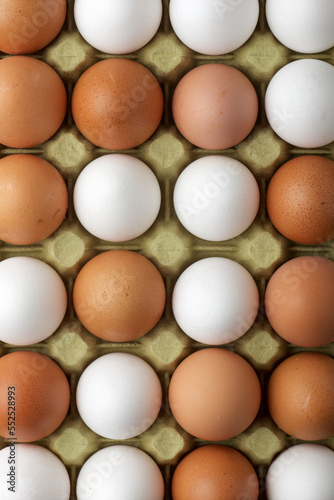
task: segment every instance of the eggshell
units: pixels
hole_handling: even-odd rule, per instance
[[[206,446],[202,446],[190,452],[177,466],[172,479],[172,494],[173,500],[234,500],[238,499],[257,500],[259,492],[259,483],[254,469],[250,462],[240,453],[236,450],[227,446],[211,445]]]
[[[111,439],[128,439],[136,436],[147,430],[156,419],[160,410],[162,399],[162,391],[160,382],[157,375],[148,363],[138,357],[127,353],[113,352],[100,357],[91,363],[84,371],[79,380],[76,396],[76,400],[79,413],[86,425],[99,435]]]
[[[75,0],[74,7],[75,22],[80,33],[87,42],[97,49],[107,53],[120,54],[124,54],[136,51],[148,43],[158,30],[162,16],[162,4],[161,0],[122,0],[101,0],[97,3],[90,0]]]
[[[34,344],[46,339],[59,327],[65,315],[67,307],[67,291],[61,278],[53,268],[41,260],[25,256],[17,256],[3,260],[0,264],[0,301],[2,305],[0,312],[0,340],[15,345],[25,345]]]
[[[161,194],[159,184],[156,177],[147,165],[138,159],[128,155],[114,154],[101,156],[88,164],[80,174],[75,185],[73,197],[75,212],[83,226],[93,235],[104,240],[121,242],[133,239],[143,234],[154,222],[159,212],[161,201]]]
[[[201,148],[212,150],[226,149],[234,146],[246,138],[255,125],[258,113],[258,100],[254,87],[248,78],[236,68],[222,64],[204,64],[193,69],[184,76],[177,85],[173,96],[172,107],[173,117],[176,125],[180,132],[188,141]]]
[[[284,360],[273,372],[268,383],[267,402],[269,411],[276,424],[286,433],[298,439],[313,441],[328,438],[334,434],[334,359],[326,354],[311,352],[303,352],[291,356]]]
[[[156,130],[161,120],[163,112],[163,95],[159,83],[152,73],[143,65],[132,60],[119,58],[110,58],[96,63],[86,70],[76,83],[72,97],[72,112],[74,120],[80,132],[95,145],[108,149],[121,150],[133,148],[145,142]]]
[[[252,34],[256,26],[259,15],[259,5],[258,0],[248,0],[247,2],[231,0],[224,2],[217,2],[217,0],[171,0],[169,7],[170,18],[174,31],[184,44],[194,50],[207,55],[219,55],[234,51],[244,44]]]
[[[232,158],[217,155],[213,156],[206,156],[194,161],[183,170],[177,180],[174,191],[174,205],[176,213],[180,221],[186,229],[196,236],[211,241],[224,241],[235,237],[244,232],[252,223],[258,211],[260,197],[258,185],[252,173],[240,162]]]
[[[42,61],[31,57],[23,56],[14,56],[5,58],[0,61],[0,142],[7,146],[15,148],[26,148],[38,145],[52,137],[62,124],[66,113],[67,105],[67,96],[65,87],[60,77],[49,65]]]
[[[5,355],[0,358],[0,435],[7,439],[28,442],[39,440],[51,434],[61,425],[68,411],[70,402],[70,390],[68,381],[62,369],[50,358],[37,352],[23,351],[17,351]],[[9,419],[9,412],[13,414],[13,419]]]
[[[0,159],[0,239],[9,243],[19,245],[33,244],[46,238],[55,232],[61,224],[65,217],[68,204],[68,196],[66,184],[58,171],[48,162],[39,157],[26,154],[16,154]]]
[[[70,480],[69,475],[64,465],[58,457],[45,447],[33,444],[12,443],[0,451],[0,492],[2,500],[9,500],[13,498],[17,500],[70,500]]]
[[[303,443],[291,447],[281,453],[273,462],[269,468],[266,480],[266,492],[268,500],[328,500],[332,498],[334,489],[334,478],[333,474],[334,466],[334,454],[333,450],[317,444]]]
[[[169,388],[169,404],[174,417],[183,429],[197,438],[212,441],[216,441],[229,439],[243,432],[254,420],[260,407],[261,397],[261,390],[259,380],[252,366],[243,358],[234,352],[217,348],[210,348],[194,352],[183,360],[177,368],[172,376]]]
[[[164,282],[157,268],[145,256],[126,250],[111,250],[100,254],[91,259],[80,271],[74,285],[73,294],[73,304],[80,321],[93,334],[106,340],[117,342],[126,342],[140,337],[148,332],[157,324],[164,310],[166,297]]]
[[[141,450],[132,446],[118,445],[108,446],[94,453],[84,464],[79,473],[76,492],[77,494],[77,500],[106,500],[106,498],[113,498],[123,500],[145,499],[146,500],[163,500],[165,491],[163,478],[159,468],[150,456]]]
[[[314,155],[308,155],[295,158],[287,162],[276,171],[269,184],[267,194],[267,207],[269,216],[273,224],[285,237],[302,244],[321,244],[334,238],[334,162],[326,157]]]
[[[294,61],[286,65],[277,72],[269,83],[265,96],[265,110],[270,126],[278,136],[288,143],[301,148],[317,148],[328,144],[334,140],[334,95],[332,91],[334,83],[334,67],[325,61],[307,58]]]
[[[326,258],[311,256],[303,256],[292,259],[284,264],[273,274],[268,283],[265,294],[265,307],[268,320],[276,332],[287,341],[303,347],[315,347],[324,345],[334,341],[334,262]]]
[[[325,51],[331,48],[334,44],[334,3],[330,0],[293,0],[266,0],[266,16],[270,29],[279,41],[287,47],[295,51],[306,53],[317,53]]]
[[[1,12],[0,21],[0,50],[9,54],[29,54],[37,51],[48,45],[58,34],[65,20],[67,0],[0,0],[0,7]]]
[[[224,344],[238,339],[250,329],[257,315],[259,306],[259,295],[255,281],[248,271],[239,264],[229,259],[218,257],[213,257],[200,260],[188,267],[177,280],[172,294],[172,306],[175,319],[184,332],[196,341],[212,345]]]

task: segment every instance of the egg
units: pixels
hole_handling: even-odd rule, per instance
[[[138,159],[129,155],[111,154],[97,158],[87,165],[79,175],[75,185],[73,197],[75,212],[83,226],[93,235],[104,240],[120,242],[131,240],[145,233],[154,222],[159,212],[161,201],[161,191],[156,177],[147,165]]]
[[[29,148],[40,144],[51,138],[60,127],[65,117],[67,106],[67,95],[65,87],[60,77],[49,65],[42,61],[31,57],[23,56],[14,56],[5,58],[0,61],[0,142],[7,146],[15,148]]]
[[[311,441],[325,439],[334,434],[334,359],[326,354],[314,352],[302,352],[288,357],[275,368],[269,380],[267,394],[267,403],[270,414],[275,423],[286,433],[298,439]]]
[[[332,91],[334,83],[334,67],[325,61],[307,58],[294,61],[286,65],[277,72],[270,81],[265,94],[265,109],[269,125],[280,138],[293,145],[302,148],[315,148],[325,146],[334,140],[334,96]]]
[[[279,41],[287,47],[295,51],[303,53],[317,53],[325,51],[334,46],[334,3],[330,0],[295,0],[292,2],[289,0],[266,0],[266,16],[270,29]]]
[[[140,254],[126,250],[110,250],[94,257],[80,271],[75,282],[73,292],[73,304],[79,319],[86,328],[96,336],[109,341],[118,342],[126,342],[140,337],[150,331],[158,322],[164,310],[166,298],[165,286],[161,275],[152,262]]]
[[[236,353],[221,348],[207,348],[193,353],[181,362],[172,375],[169,388],[169,404],[174,417],[180,426],[188,433],[200,439],[211,441],[227,440],[241,433],[250,426],[258,412],[261,400],[261,389],[259,380],[253,368],[246,360]]]
[[[182,42],[190,48],[198,52],[208,55],[217,55],[229,53],[237,49],[245,43],[251,36],[256,26],[259,15],[259,5],[258,0],[249,0],[246,2],[231,0],[220,2],[216,0],[171,0],[169,7],[170,18],[173,29]]]
[[[0,23],[0,50],[9,54],[28,54],[33,53],[47,46],[57,36],[61,29],[65,20],[66,14],[66,0],[49,0],[45,1],[33,0],[1,0],[0,5],[1,12]]]
[[[161,88],[155,76],[143,65],[133,60],[120,58],[110,58],[96,63],[87,69],[79,79],[74,88],[72,98],[72,113],[76,125],[85,138],[100,147],[113,150],[122,150],[134,148],[146,141],[156,130],[162,118],[164,101]]]
[[[334,479],[333,475],[334,465],[334,451],[320,444],[303,443],[291,447],[283,451],[273,462],[269,468],[266,479],[266,492],[268,500],[328,500],[332,498],[334,489]]]
[[[0,357],[0,435],[6,439],[15,440],[19,442],[30,442],[39,440],[53,433],[62,423],[68,411],[70,402],[70,389],[68,381],[64,372],[52,359],[37,352],[27,351],[16,351]]]
[[[213,445],[206,445],[198,448],[192,451],[182,459],[176,468],[172,480],[172,500],[234,500],[238,499],[257,500],[259,493],[259,483],[254,468],[246,457],[236,450],[227,446]]]
[[[278,169],[269,183],[267,194],[267,206],[269,217],[274,226],[287,238],[302,244],[321,244],[334,238],[334,162],[328,158],[316,155],[305,155],[290,160]]]
[[[62,461],[52,452],[45,447],[34,444],[17,443],[12,443],[0,451],[0,492],[2,500],[9,500],[12,498],[23,500],[66,500],[70,500],[70,480],[69,475]]]
[[[210,257],[198,261],[186,268],[176,282],[172,297],[172,307],[175,318],[178,324],[187,335],[196,341],[212,345],[224,344],[238,339],[249,330],[256,318],[259,306],[259,294],[255,281],[248,271],[238,263],[226,258],[216,257]]]
[[[75,0],[74,7],[75,22],[80,33],[89,44],[101,51],[112,54],[124,54],[137,51],[149,42],[158,30],[162,16],[162,4],[161,0],[142,0],[139,2],[135,0],[124,0],[120,2],[117,0],[100,0],[96,5],[89,0]]]
[[[68,204],[68,195],[66,185],[60,173],[47,161],[39,157],[26,154],[14,154],[0,159],[0,239],[11,244],[22,245],[34,244],[46,238],[55,232],[64,220]]]
[[[0,340],[14,345],[29,345],[43,341],[56,331],[60,325],[65,315],[67,307],[67,291],[61,278],[55,270],[46,263],[38,259],[26,256],[17,256],[0,261],[0,301],[2,305],[0,312]]]
[[[216,150],[230,148],[244,140],[251,132],[255,124],[258,113],[258,101],[256,92],[250,80],[241,72],[234,67],[218,63],[212,63],[198,66],[187,73],[176,86],[172,101],[172,112],[175,123],[179,131],[189,142],[203,149]]]
[[[318,347],[334,341],[334,311],[333,307],[334,295],[334,262],[323,257],[309,256],[302,256],[290,260],[277,269],[269,281],[265,293],[265,307],[267,318],[275,331],[288,342],[304,347]]]
[[[177,180],[174,191],[174,205],[177,216],[184,227],[191,233],[196,236],[209,241],[224,241],[235,237],[244,232],[252,223],[258,211],[260,198],[258,185],[252,173],[241,162],[229,157],[215,155],[202,157],[189,164],[182,172]]]
[[[114,352],[102,356],[96,359],[85,369],[80,378],[77,386],[76,399],[79,414],[88,427],[98,434],[109,439],[128,439],[136,436],[147,430],[155,421],[160,410],[162,399],[162,391],[160,382],[157,375],[148,363],[136,356],[126,353]]]
[[[141,450],[132,446],[119,445],[105,447],[99,450],[88,458],[82,467],[79,473],[76,490],[77,500],[106,500],[106,498],[112,498],[124,500],[163,500],[165,490],[163,478],[160,470],[158,466],[148,454]]]

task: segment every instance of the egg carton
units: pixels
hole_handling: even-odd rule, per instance
[[[171,500],[170,484],[175,467],[186,453],[197,446],[207,443],[189,435],[176,423],[169,408],[167,395],[170,378],[180,362],[191,353],[206,346],[195,342],[183,333],[174,320],[171,305],[171,295],[176,280],[189,265],[202,258],[216,256],[230,258],[244,266],[254,278],[259,289],[261,306],[255,323],[243,337],[225,346],[248,360],[259,376],[264,397],[269,376],[276,365],[290,354],[310,350],[288,344],[273,331],[264,313],[264,291],[269,278],[281,264],[292,258],[304,255],[317,255],[334,260],[334,242],[308,246],[292,243],[278,233],[269,220],[265,205],[266,191],[270,178],[279,166],[296,156],[311,153],[333,158],[333,143],[310,151],[294,147],[279,139],[269,126],[264,111],[264,94],[269,81],[281,67],[294,60],[310,56],[293,52],[280,44],[269,30],[265,16],[265,0],[260,0],[260,18],[253,36],[235,52],[220,56],[205,56],[194,52],[183,45],[172,30],[168,14],[169,0],[164,0],[163,18],[158,32],[151,42],[137,52],[124,56],[140,62],[153,72],[161,84],[165,99],[163,120],[154,135],[141,146],[124,152],[144,161],[157,176],[162,192],[162,206],[157,220],[145,234],[129,242],[115,244],[97,239],[83,228],[76,217],[73,206],[73,187],[80,172],[90,161],[111,151],[96,147],[79,134],[69,109],[62,127],[50,140],[40,146],[24,150],[0,147],[0,157],[19,152],[28,152],[46,159],[58,169],[65,179],[69,194],[69,205],[66,219],[54,234],[42,242],[27,246],[17,246],[0,242],[0,260],[19,255],[35,257],[48,263],[60,274],[67,288],[69,303],[65,318],[55,333],[43,342],[25,347],[0,343],[0,356],[19,350],[35,351],[49,356],[59,364],[69,379],[71,390],[71,405],[66,419],[54,433],[36,443],[48,448],[62,460],[70,474],[72,489],[71,500],[75,500],[76,480],[82,464],[97,450],[113,444],[129,444],[147,452],[158,464],[164,477],[166,488],[165,500]],[[173,188],[180,173],[189,163],[203,156],[218,153],[197,148],[184,139],[176,128],[172,118],[171,99],[176,85],[187,72],[201,63],[221,62],[241,70],[251,81],[255,87],[260,103],[259,115],[254,129],[246,139],[235,147],[218,152],[243,162],[254,175],[260,188],[261,200],[258,214],[252,225],[240,236],[224,242],[212,243],[194,237],[182,227],[173,209]],[[167,304],[162,318],[152,331],[141,338],[127,343],[108,342],[94,336],[83,327],[76,316],[71,299],[73,284],[80,269],[95,255],[111,249],[133,250],[149,258],[159,269],[164,279],[167,292]],[[79,416],[75,401],[76,387],[81,373],[94,359],[111,352],[125,352],[137,355],[148,362],[158,374],[163,390],[163,404],[157,419],[148,430],[134,438],[123,441],[106,439],[97,435],[86,426]],[[43,60],[56,70],[65,83],[70,101],[73,88],[80,75],[94,63],[113,56],[99,52],[85,42],[76,29],[73,13],[73,0],[69,0],[67,18],[59,35],[49,46],[32,56]],[[271,420],[263,397],[259,413],[252,425],[238,436],[221,443],[241,451],[255,467],[260,483],[260,499],[265,500],[264,481],[268,467],[277,454],[292,444],[303,442],[285,434]],[[334,49],[315,56],[334,64]],[[334,344],[312,350],[334,355]],[[334,450],[334,437],[319,441]],[[0,449],[9,442],[0,437]]]

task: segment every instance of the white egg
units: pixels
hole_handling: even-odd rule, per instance
[[[268,500],[332,500],[334,492],[334,451],[322,445],[305,443],[293,446],[281,453],[273,462],[269,468],[266,480],[266,491]]]
[[[98,158],[86,166],[80,174],[75,185],[73,198],[75,211],[82,225],[93,235],[104,240],[116,242],[128,241],[141,235],[153,224],[159,212],[161,201],[161,194],[159,184],[154,174],[146,164],[134,157],[122,154],[109,154]]]
[[[229,53],[237,49],[245,43],[250,37],[255,29],[259,15],[259,0],[171,0],[169,9],[171,24],[176,34],[185,45],[198,52],[209,55],[217,55]]]
[[[295,51],[303,53],[316,53],[328,50],[334,45],[334,0],[266,0],[266,16],[270,29],[278,40],[287,47]]]
[[[174,205],[177,216],[185,228],[194,235],[200,238],[211,241],[223,241],[236,237],[247,229],[253,221],[258,211],[260,198],[258,185],[253,175],[243,164],[236,160],[225,156],[207,156],[196,160],[185,168],[177,180],[174,191]]]
[[[164,496],[164,483],[162,475],[157,465],[149,455],[137,448],[131,446],[117,445],[106,447],[98,451],[89,458],[84,464],[79,473],[77,484],[77,500],[104,500],[108,499],[127,500],[163,500]]]
[[[196,341],[211,345],[225,344],[239,338],[247,332],[254,322],[258,312],[259,304],[259,293],[254,279],[246,269],[236,262],[229,259],[218,257],[213,257],[200,260],[189,266],[178,279],[174,288],[172,298],[172,307],[176,321],[182,330],[190,337]]]
[[[50,336],[60,325],[64,317],[67,307],[67,293],[64,283],[56,271],[46,263],[38,259],[24,256],[18,256],[3,260],[0,264],[0,340],[7,343],[17,345],[28,345],[40,342]]]
[[[115,352],[100,357],[91,363],[84,371],[79,380],[77,389],[76,398],[79,414],[88,427],[101,436],[111,439],[127,439],[139,435],[150,427],[157,418],[162,402],[162,391],[160,382],[157,375],[150,365],[140,358],[131,354]]]
[[[56,455],[44,447],[33,444],[20,444],[12,443],[0,451],[0,496],[1,500],[69,500],[70,498],[70,482],[69,475],[64,465]]]
[[[75,0],[74,9],[74,15],[76,24],[79,32],[88,43],[100,51],[112,54],[124,54],[136,51],[148,43],[156,33],[159,27],[162,17],[162,0],[100,0],[97,2],[90,0]]]
[[[275,133],[285,141],[295,146],[303,148],[312,148],[321,147],[328,144],[334,140],[334,67],[326,62],[314,59],[302,59],[290,63],[279,70],[273,77],[268,86],[265,97],[265,109],[269,123]]]

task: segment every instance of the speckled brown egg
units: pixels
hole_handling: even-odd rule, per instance
[[[156,130],[162,117],[163,109],[163,94],[157,79],[146,67],[139,63],[128,59],[118,58],[111,58],[96,63],[86,70],[79,79],[73,91],[72,104],[72,112],[74,120],[80,132],[95,145],[112,150],[123,150],[133,148],[145,142]]]
[[[0,357],[0,436],[13,441],[15,437],[18,442],[30,442],[44,438],[56,430],[64,420],[68,411],[70,402],[70,390],[68,381],[64,372],[52,359],[39,353],[30,351],[17,351]]]
[[[270,378],[268,386],[267,397],[268,409],[275,423],[286,433],[296,438],[304,440],[315,440],[326,439],[334,434],[334,359],[326,354],[311,352],[304,352],[293,355],[286,359],[275,369]]]
[[[66,0],[0,0],[0,50],[9,54],[29,54],[37,51],[48,45],[58,34],[65,20],[66,14]]]
[[[59,75],[46,63],[33,57],[21,56],[4,57],[0,62],[0,143],[13,148],[28,148],[41,144],[55,134],[63,122],[67,107],[67,96],[65,87]]]
[[[174,417],[183,429],[197,438],[210,441],[217,441],[229,439],[243,432],[254,420],[260,407],[261,391],[259,380],[252,366],[241,356],[225,349],[215,348],[207,348],[193,353],[182,361],[173,374],[171,380],[169,388],[169,404]]]
[[[147,333],[157,324],[164,310],[166,297],[165,287],[161,274],[151,261],[139,254],[128,250],[111,250],[100,254],[91,259],[80,271],[74,285],[73,294],[73,302],[75,310],[81,323],[93,334],[108,341],[121,342],[131,341]]]
[[[290,260],[279,267],[269,280],[265,294],[265,308],[268,319],[274,330],[283,338],[290,343],[305,347],[316,347],[325,345],[334,341],[334,262],[323,257],[309,256],[302,256]]]
[[[257,500],[259,492],[259,483],[254,469],[252,465],[246,457],[236,450],[226,446],[214,445],[208,445],[196,449],[188,454],[177,466],[172,479],[172,496],[173,500],[234,500],[240,499]]]
[[[267,207],[269,216],[276,229],[287,238],[302,244],[321,244],[334,238],[334,161],[327,158],[315,155],[306,155],[292,159],[280,167],[273,176],[269,184],[267,194]]]
[[[68,197],[66,185],[61,175],[54,166],[42,158],[26,154],[14,154],[0,159],[0,239],[9,243],[20,245],[34,244],[50,236],[61,224],[66,214],[68,203]]]

